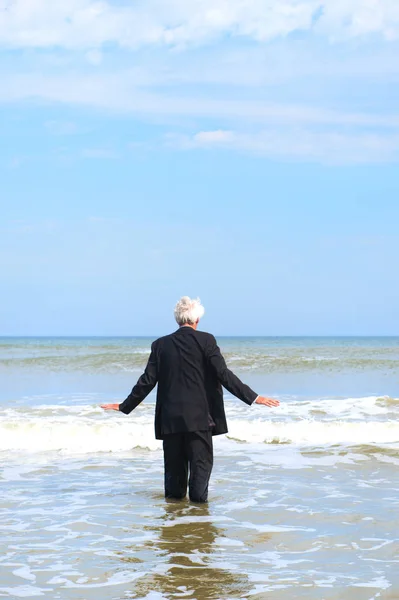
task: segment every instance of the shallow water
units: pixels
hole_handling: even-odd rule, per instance
[[[69,364],[39,362],[48,353],[67,351],[74,356],[102,353],[104,345],[125,356],[141,348],[144,364],[149,349],[143,341],[113,340],[49,340],[7,341],[1,346],[0,467],[0,597],[85,600],[190,598],[199,600],[228,598],[358,600],[399,599],[399,435],[397,387],[398,371],[391,364],[399,352],[399,340],[386,341],[355,340],[350,343],[323,340],[323,357],[338,352],[337,367],[326,373],[325,368],[269,370],[264,361],[250,369],[242,363],[237,372],[260,393],[272,393],[281,399],[281,408],[249,407],[225,394],[230,435],[215,438],[215,463],[208,507],[162,499],[163,475],[162,450],[153,433],[154,393],[130,417],[117,413],[104,413],[97,407],[101,402],[123,400],[137,377],[135,363],[130,372],[92,365],[81,369]],[[278,346],[277,352],[308,356],[317,351],[315,341],[262,341],[249,340],[220,342],[234,370],[233,352],[249,361],[254,354],[265,355]],[[361,355],[384,357],[370,372],[349,362],[356,352],[360,363]],[[33,365],[20,362],[33,354],[37,360]]]

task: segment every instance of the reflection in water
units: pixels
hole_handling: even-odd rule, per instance
[[[182,503],[170,502],[165,504],[165,513],[162,518],[165,522],[160,528],[155,526],[148,529],[157,533],[160,537],[147,543],[147,547],[154,551],[158,556],[168,559],[162,572],[152,573],[138,580],[129,597],[134,598],[142,598],[155,591],[161,594],[166,598],[187,598],[199,600],[230,598],[241,598],[243,594],[249,590],[248,580],[245,575],[239,575],[224,569],[212,566],[214,546],[214,540],[222,534],[213,524],[207,506],[192,506]]]

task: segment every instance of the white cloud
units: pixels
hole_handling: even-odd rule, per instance
[[[249,99],[237,99],[224,95],[206,97],[157,92],[138,87],[128,71],[114,74],[84,75],[67,74],[61,75],[3,75],[0,91],[0,102],[15,102],[26,99],[69,104],[123,112],[148,117],[172,116],[178,117],[180,121],[185,118],[216,118],[225,124],[244,120],[248,123],[301,124],[399,128],[399,114],[381,114],[330,109],[302,104],[275,103]]]
[[[234,140],[234,136],[233,132],[229,131],[219,130],[214,131],[207,131],[196,133],[193,139],[195,144],[203,145],[212,144],[227,144]]]
[[[280,158],[303,161],[320,162],[326,164],[361,164],[399,161],[399,134],[369,133],[350,131],[342,131],[338,132],[329,130],[316,131],[294,128],[267,129],[256,133],[235,132],[219,130],[199,132],[191,136],[169,135],[166,141],[167,145],[183,150],[196,149],[223,149],[250,153],[271,158]]]
[[[8,53],[1,72],[0,102],[12,104],[22,101],[83,107],[130,115],[183,131],[198,131],[192,135],[169,136],[167,144],[188,148],[223,148],[269,156],[328,162],[375,162],[397,160],[399,116],[394,109],[399,69],[396,57],[399,45],[399,17],[399,0],[139,0],[124,2],[113,0],[0,0],[0,48],[29,49],[25,52]],[[107,139],[84,142],[93,145],[79,151],[80,158],[116,158]],[[56,135],[74,134],[77,130],[69,115],[45,124],[47,131]],[[148,147],[148,140],[137,140],[132,147],[143,149]],[[286,37],[298,30],[312,35]],[[61,148],[59,157],[68,159],[68,152]],[[147,46],[154,46],[134,53],[134,61],[131,51]],[[216,48],[197,48],[219,42]],[[244,38],[258,43],[236,43]],[[164,46],[185,52],[166,51]]]
[[[380,34],[387,40],[399,39],[399,4],[397,0],[324,0],[323,5],[323,15],[318,24],[318,30],[336,39],[347,37],[357,37],[372,34]]]
[[[161,44],[180,47],[211,42],[224,36],[244,37],[263,42],[301,30],[313,30],[334,39],[362,36],[375,33],[382,35],[387,40],[399,38],[399,6],[397,0],[169,0],[138,0],[133,4],[117,5],[105,0],[70,0],[63,2],[47,0],[0,0],[0,45],[13,48],[34,47],[55,47],[95,49],[107,43],[117,44],[122,47],[133,48],[150,44]]]

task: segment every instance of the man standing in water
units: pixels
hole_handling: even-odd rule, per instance
[[[213,335],[196,330],[205,311],[200,302],[185,296],[180,299],[174,310],[175,318],[179,326],[178,330],[153,342],[149,359],[144,373],[133,388],[131,393],[123,403],[102,405],[102,409],[119,411],[128,414],[142,402],[158,383],[155,417],[155,438],[163,440],[166,498],[183,499],[186,495],[188,482],[190,500],[196,502],[206,502],[208,498],[208,486],[213,464],[213,453],[212,436],[228,433],[223,400],[222,386],[249,406],[254,403],[277,408],[279,401],[258,395],[229,370]]]

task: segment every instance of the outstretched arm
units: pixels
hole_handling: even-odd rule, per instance
[[[229,392],[244,402],[250,405],[254,403],[261,404],[271,407],[278,406],[280,401],[260,396],[244,383],[230,370],[229,370],[217,344],[215,338],[211,335],[211,341],[207,349],[207,356],[210,366],[214,370],[219,381]]]
[[[123,412],[124,414],[128,414],[138,406],[152,390],[155,386],[158,380],[157,363],[154,348],[154,344],[151,345],[151,353],[147,365],[143,374],[139,379],[137,383],[133,388],[130,394],[122,404],[106,404],[100,406],[105,410],[114,410]]]

